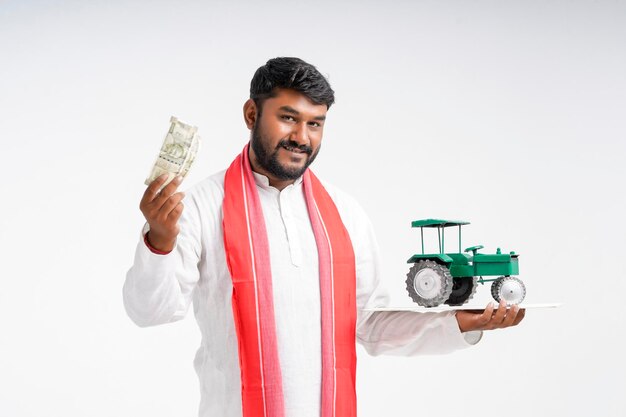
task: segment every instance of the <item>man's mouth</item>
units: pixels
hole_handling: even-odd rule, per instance
[[[288,145],[282,145],[281,147],[287,150],[287,151],[299,154],[305,154],[309,155],[310,153],[311,152],[307,149],[303,149],[301,148]]]

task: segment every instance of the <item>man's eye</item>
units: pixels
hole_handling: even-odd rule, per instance
[[[281,118],[288,121],[292,121],[295,120],[292,116],[284,115],[282,116],[281,117]]]
[[[313,127],[319,127],[321,126],[320,123],[316,122],[310,122],[309,125]]]

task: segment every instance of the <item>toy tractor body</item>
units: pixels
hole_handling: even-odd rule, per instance
[[[478,253],[483,245],[473,246],[461,251],[461,226],[469,224],[469,222],[434,219],[412,221],[412,227],[420,227],[421,233],[422,253],[413,255],[407,262],[413,264],[407,275],[407,290],[411,298],[420,305],[427,307],[432,307],[445,303],[449,305],[461,305],[467,302],[473,296],[478,283],[492,282],[492,295],[497,302],[503,299],[509,304],[520,304],[525,295],[525,286],[519,278],[515,277],[519,272],[518,255],[514,251],[504,255],[499,248],[495,254]],[[425,254],[424,249],[424,228],[437,228],[438,233],[439,253]],[[444,228],[458,226],[459,242],[459,251],[446,253],[444,247],[445,241]],[[483,277],[499,277],[492,279],[487,279]]]

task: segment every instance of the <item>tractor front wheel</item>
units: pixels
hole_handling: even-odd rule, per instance
[[[448,268],[433,261],[427,260],[422,260],[413,264],[407,274],[406,285],[407,290],[412,300],[421,306],[428,307],[434,307],[443,303],[449,298],[453,288],[453,280]]]
[[[519,304],[524,300],[526,293],[526,289],[524,283],[519,278],[510,276],[501,276],[492,283],[491,292],[494,299],[498,302],[504,300],[508,305]]]

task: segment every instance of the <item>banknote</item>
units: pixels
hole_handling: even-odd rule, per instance
[[[170,127],[163,142],[161,149],[149,175],[145,181],[146,186],[163,174],[168,174],[168,178],[162,187],[166,185],[179,175],[185,177],[188,173],[195,159],[200,147],[200,138],[197,132],[197,127],[185,124],[172,115],[170,122]]]

